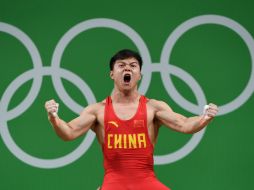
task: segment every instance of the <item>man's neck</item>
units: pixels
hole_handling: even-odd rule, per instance
[[[116,89],[114,89],[111,96],[113,102],[118,103],[134,103],[139,100],[140,96],[140,95],[137,90],[133,91],[132,90],[128,91],[120,91]]]

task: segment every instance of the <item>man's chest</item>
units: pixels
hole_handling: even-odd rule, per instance
[[[127,120],[133,118],[136,114],[138,110],[138,105],[125,106],[119,105],[114,105],[114,111],[116,116],[123,120]],[[105,131],[104,121],[105,117],[105,107],[102,108],[104,109],[99,109],[97,113],[97,120],[98,126],[97,124],[96,131],[97,137],[100,143],[104,143]],[[147,105],[146,114],[143,115],[145,116],[147,120],[147,124],[148,132],[151,142],[154,144],[155,139],[157,135],[155,134],[154,117],[154,110],[153,110],[148,106]]]
[[[137,114],[138,110],[138,104],[127,105],[115,104],[113,105],[111,106],[113,106],[113,110],[112,110],[116,116],[120,119],[124,120],[128,120],[132,118]]]

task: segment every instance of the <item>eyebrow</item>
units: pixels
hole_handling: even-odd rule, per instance
[[[132,61],[134,62],[127,63],[123,61],[118,61],[115,63],[122,63],[127,64],[131,64],[135,63],[138,64],[138,62],[136,61]]]

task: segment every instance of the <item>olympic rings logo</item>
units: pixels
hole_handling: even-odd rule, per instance
[[[79,146],[69,154],[59,158],[51,159],[43,159],[32,156],[23,151],[13,140],[8,129],[7,121],[11,120],[19,116],[29,108],[36,98],[40,90],[43,76],[51,76],[54,87],[58,95],[69,108],[74,112],[78,114],[83,108],[72,99],[65,90],[60,78],[64,78],[78,87],[90,104],[96,102],[95,96],[87,84],[78,76],[72,72],[60,67],[60,64],[63,53],[68,44],[80,33],[90,29],[103,27],[113,29],[126,35],[137,47],[144,61],[143,74],[143,78],[140,84],[139,91],[145,95],[150,84],[151,78],[153,72],[160,72],[163,84],[169,96],[180,106],[186,110],[194,114],[200,114],[203,106],[207,103],[205,96],[199,84],[192,76],[182,69],[170,64],[170,58],[173,47],[179,38],[187,31],[197,26],[205,24],[214,24],[223,26],[232,30],[238,34],[246,44],[249,50],[251,58],[252,66],[251,74],[246,86],[239,96],[229,103],[220,106],[220,110],[219,115],[224,115],[237,109],[248,100],[254,90],[254,41],[252,37],[245,28],[235,21],[226,17],[215,15],[202,15],[190,19],[179,25],[166,40],[161,55],[159,64],[152,63],[148,49],[140,36],[131,28],[125,24],[115,20],[102,18],[100,19],[93,19],[81,22],[73,27],[61,38],[54,51],[51,66],[49,67],[44,67],[38,50],[32,40],[23,32],[19,29],[11,25],[0,22],[0,31],[11,35],[18,39],[25,47],[28,51],[32,59],[33,64],[33,68],[20,75],[11,82],[3,94],[0,103],[0,133],[4,142],[7,147],[17,158],[26,163],[35,167],[44,168],[55,168],[64,166],[73,162],[83,155],[90,147],[95,137],[94,133],[89,131]],[[182,148],[172,153],[165,155],[155,155],[155,164],[168,164],[176,161],[188,155],[199,143],[204,135],[205,129],[193,136]],[[170,75],[174,75],[185,82],[192,90],[197,100],[197,106],[185,99],[176,89],[171,80]],[[13,95],[24,83],[33,78],[32,86],[27,96],[21,103],[11,110],[8,111],[8,106]]]

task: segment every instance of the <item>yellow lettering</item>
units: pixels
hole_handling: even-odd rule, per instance
[[[123,135],[124,145],[124,149],[128,148],[127,147],[127,145],[126,134]]]
[[[140,133],[139,135],[138,133],[138,138],[139,148],[142,148],[142,144],[143,142],[143,147],[146,148],[146,141],[145,134],[144,133]]]
[[[107,137],[108,142],[107,143],[108,149],[129,149],[146,148],[147,146],[146,137],[145,133],[139,133],[137,134],[108,134]]]
[[[136,138],[136,134],[128,134],[129,146],[129,148],[137,148]]]
[[[111,140],[110,140],[113,136],[113,134],[108,134],[108,148],[111,149],[113,148],[111,144]]]
[[[116,133],[114,136],[114,146],[115,150],[117,148],[122,148],[122,134],[117,135]]]

